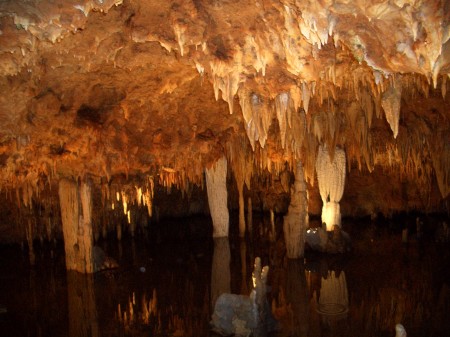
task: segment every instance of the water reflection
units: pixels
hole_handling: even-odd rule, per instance
[[[85,275],[74,271],[67,271],[67,291],[68,299],[69,333],[69,337],[95,337],[99,336],[99,330],[95,297],[94,290],[94,282],[93,275],[89,274]]]
[[[309,327],[309,313],[308,290],[306,280],[305,269],[303,260],[297,259],[293,260],[289,259],[287,262],[286,279],[286,283],[285,288],[286,298],[290,305],[290,324],[284,327],[287,335],[296,336],[307,336]]]
[[[375,236],[366,236],[359,228],[352,233],[354,250],[350,255],[316,255],[308,253],[305,259],[291,260],[286,258],[282,235],[274,244],[266,234],[246,242],[235,238],[214,240],[209,237],[199,239],[194,235],[170,241],[163,237],[160,243],[150,237],[146,240],[123,238],[120,243],[113,241],[100,243],[105,252],[118,261],[120,268],[87,276],[65,271],[62,246],[55,251],[54,258],[45,249],[36,249],[36,265],[30,269],[27,253],[12,249],[0,251],[0,331],[0,336],[73,336],[214,336],[209,329],[215,299],[222,293],[249,295],[252,289],[252,271],[254,257],[261,256],[263,265],[269,265],[270,270],[267,281],[268,297],[271,310],[279,323],[280,330],[269,336],[322,336],[394,337],[397,322],[404,325],[409,337],[447,336],[450,329],[448,314],[450,309],[450,249],[445,244],[428,241],[425,234],[420,244],[411,236],[408,246],[402,244],[401,228],[396,232],[377,232]],[[260,230],[256,224],[254,234]]]
[[[211,308],[214,308],[217,298],[222,294],[231,292],[231,286],[230,265],[231,257],[229,240],[226,236],[225,238],[214,238],[214,249],[212,262],[211,275]]]
[[[322,278],[319,299],[318,301],[317,312],[321,314],[324,320],[337,320],[346,319],[349,308],[347,284],[344,271],[337,273],[333,271],[330,271],[326,278]]]

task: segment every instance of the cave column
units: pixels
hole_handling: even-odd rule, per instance
[[[346,173],[345,169],[346,165],[346,159],[344,150],[337,147],[334,150],[334,154],[330,155],[329,151],[326,145],[321,145],[318,152],[316,163],[316,168],[318,179],[319,190],[323,204],[322,213],[322,223],[325,223],[327,231],[332,231],[335,225],[341,227],[341,215],[339,203],[343,195],[345,183],[345,177]]]
[[[227,197],[228,197],[226,184],[227,172],[227,161],[225,157],[221,157],[211,168],[205,170],[208,201],[210,212],[213,224],[213,237],[228,237],[229,229],[229,213],[227,203]]]
[[[62,179],[59,183],[59,193],[64,242],[65,246],[66,266],[67,269],[77,271],[83,273],[90,273],[94,272],[92,251],[93,243],[92,220],[92,193],[90,183],[84,182],[79,186],[77,182],[67,179]]]
[[[308,200],[306,184],[302,163],[299,161],[297,164],[295,176],[295,181],[291,189],[291,199],[288,211],[284,218],[283,228],[288,258],[294,259],[303,257],[305,240],[305,232],[308,225],[309,218],[308,217]]]

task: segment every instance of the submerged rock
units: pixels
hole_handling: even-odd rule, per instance
[[[250,296],[225,293],[219,296],[215,304],[214,311],[211,322],[212,330],[224,336],[234,335],[235,336],[265,336],[268,332],[276,330],[277,323],[272,314],[267,298],[267,288],[266,284],[268,269],[267,265],[261,270],[260,258],[255,258],[255,268],[253,274],[254,289],[251,292]]]
[[[94,271],[95,272],[111,269],[114,269],[119,267],[118,263],[112,258],[106,255],[106,253],[99,247],[94,245],[93,249]]]
[[[338,226],[334,226],[333,231],[326,231],[321,228],[311,228],[307,230],[306,235],[306,243],[312,250],[321,252],[334,254],[341,253],[345,253],[351,249],[351,240],[349,234],[344,231]]]

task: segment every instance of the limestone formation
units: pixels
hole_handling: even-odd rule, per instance
[[[229,215],[227,201],[227,187],[226,183],[227,173],[227,161],[225,157],[222,157],[216,162],[212,168],[205,170],[207,190],[208,200],[211,215],[213,224],[213,237],[227,237],[229,233]]]
[[[59,180],[87,178],[91,180],[93,230],[96,238],[114,228],[118,238],[138,233],[145,223],[181,209],[181,201],[168,206],[154,205],[154,201],[178,190],[189,203],[205,189],[205,175],[223,156],[236,181],[239,197],[229,206],[239,208],[240,236],[247,232],[244,215],[244,198],[251,198],[254,210],[267,208],[267,199],[287,197],[278,186],[280,173],[302,161],[309,198],[308,210],[317,214],[320,210],[315,172],[319,146],[329,148],[331,160],[342,157],[335,148],[345,150],[346,193],[340,202],[324,199],[324,210],[332,215],[331,225],[338,224],[340,215],[364,215],[380,212],[386,216],[413,209],[429,212],[448,212],[450,165],[449,121],[450,31],[450,2],[441,0],[413,1],[350,1],[264,0],[260,1],[56,0],[6,0],[0,2],[0,179],[2,213],[1,228],[12,222],[18,227],[3,240],[34,242],[51,222],[50,235],[61,234],[61,212],[64,222],[74,221],[56,201]],[[214,214],[218,236],[228,235],[226,214],[220,220]],[[196,213],[208,212],[196,198]],[[149,217],[142,221],[140,208],[146,206]],[[81,198],[80,209],[88,213]],[[222,184],[222,211],[225,190]],[[229,196],[235,191],[228,185]]]
[[[303,256],[305,243],[305,234],[308,223],[308,200],[303,168],[302,163],[298,161],[295,176],[295,181],[291,189],[291,199],[287,215],[284,218],[283,228],[288,258],[295,259]]]

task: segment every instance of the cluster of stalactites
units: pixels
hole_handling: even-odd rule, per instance
[[[346,158],[344,150],[337,148],[334,149],[332,158],[326,145],[320,145],[317,156],[316,169],[320,194],[323,203],[322,214],[322,222],[326,224],[328,230],[332,230],[334,225],[341,226],[341,216],[339,202],[343,195],[345,183],[346,169]]]
[[[152,176],[148,176],[142,185],[132,184],[125,186],[111,186],[107,184],[102,184],[101,188],[103,205],[111,205],[112,210],[116,209],[116,205],[121,204],[124,215],[128,218],[128,223],[131,223],[131,205],[136,203],[138,207],[146,207],[149,216],[151,217],[153,213],[154,186],[154,180]]]
[[[448,137],[448,133],[443,132],[437,135],[434,140],[435,142],[434,151],[431,151],[431,155],[436,177],[441,195],[445,200],[450,193],[450,143],[446,137]]]

